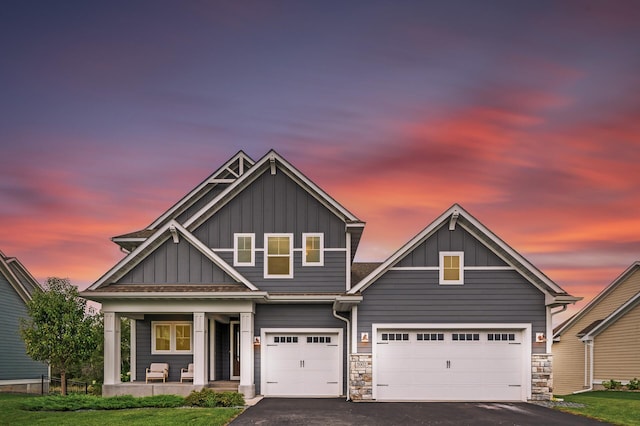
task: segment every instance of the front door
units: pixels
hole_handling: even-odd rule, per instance
[[[230,332],[230,358],[231,362],[230,369],[231,372],[230,377],[231,380],[240,380],[240,329],[239,322],[233,320],[230,324],[231,329]]]

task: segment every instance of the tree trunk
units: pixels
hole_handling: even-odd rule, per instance
[[[61,371],[61,395],[67,395],[67,388],[66,377],[66,373],[65,371]]]

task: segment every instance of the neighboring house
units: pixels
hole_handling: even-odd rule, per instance
[[[185,393],[213,382],[237,380],[238,390],[248,396],[348,396],[352,399],[404,400],[520,400],[549,398],[550,358],[551,310],[576,301],[456,204],[383,264],[353,264],[365,224],[272,150],[257,162],[240,152],[145,229],[113,238],[128,254],[81,295],[101,303],[105,320],[105,369],[104,394]],[[120,383],[119,316],[132,320],[132,378],[139,383]],[[169,363],[169,384],[145,384],[145,370],[152,362]],[[176,384],[188,363],[194,363],[193,385]]]
[[[554,359],[554,393],[562,395],[594,388],[602,388],[602,381],[616,380],[625,384],[631,379],[640,378],[640,262],[635,262],[582,309],[558,328],[554,335],[553,351]]]
[[[31,299],[33,291],[40,286],[37,282],[20,262],[15,258],[5,256],[0,250],[0,392],[13,392],[40,393],[42,389],[42,376],[48,377],[48,365],[32,360],[26,353],[25,345],[19,333],[20,318],[28,318],[26,303]]]

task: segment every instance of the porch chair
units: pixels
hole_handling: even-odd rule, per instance
[[[150,380],[161,379],[164,383],[168,379],[169,365],[168,363],[151,363],[149,368],[146,369],[146,384]]]
[[[189,363],[187,368],[181,368],[181,383],[185,380],[189,380],[193,381],[194,377],[194,365],[193,363]]]

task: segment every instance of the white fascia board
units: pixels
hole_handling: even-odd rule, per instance
[[[608,316],[599,324],[580,339],[583,341],[588,341],[592,340],[599,334],[607,329],[611,325],[640,303],[640,293],[638,293],[621,306]]]
[[[222,192],[214,199],[209,202],[184,223],[184,227],[189,229],[200,224],[203,216],[209,217],[217,210],[222,207],[221,201],[229,199],[229,195],[241,189],[243,185],[247,185],[257,178],[258,174],[265,165],[269,166],[272,159],[278,160],[281,171],[287,175],[300,183],[304,183],[307,187],[307,191],[311,193],[316,199],[328,207],[331,206],[333,212],[338,211],[349,221],[360,222],[357,218],[333,199],[272,149],[264,157],[256,162],[252,168],[241,176],[232,184]]]
[[[434,231],[438,229],[447,217],[455,211],[455,209],[460,207],[456,204],[446,211],[403,246],[394,253],[385,261],[368,275],[357,285],[347,292],[350,294],[354,294],[358,292],[363,291],[385,272],[390,268],[399,260],[412,250],[424,240],[430,236]]]
[[[97,301],[105,299],[170,299],[210,299],[214,300],[221,299],[265,299],[268,293],[259,291],[257,292],[80,292],[79,295],[84,298]]]
[[[577,313],[566,322],[554,335],[559,337],[562,334],[568,329],[577,321],[585,315],[607,295],[628,278],[638,268],[640,268],[640,261],[637,261],[632,264],[610,284],[606,287],[598,294],[586,305]]]
[[[16,276],[4,259],[0,258],[0,274],[4,275],[9,283],[24,302],[27,303],[31,298],[30,294],[20,281]]]
[[[113,237],[112,236],[111,241],[116,242],[143,242],[148,238],[140,237],[126,237],[122,238],[118,237]]]
[[[169,222],[174,226],[176,230],[182,234],[185,239],[186,239],[196,248],[219,267],[236,280],[240,282],[252,290],[259,290],[254,285],[230,265],[204,244],[186,229],[176,221]]]
[[[195,188],[170,208],[146,228],[149,229],[153,229],[165,220],[176,211],[193,198],[192,197],[209,184],[214,183],[217,175],[229,167],[232,163],[241,158],[248,163],[253,165],[255,162],[242,151],[240,151],[210,175]]]
[[[256,301],[249,299],[180,299],[115,299],[102,302],[102,312],[112,312],[121,313],[123,316],[141,314],[168,313],[185,313],[202,312],[220,314],[247,312],[254,312]]]
[[[173,220],[167,223],[133,251],[126,256],[98,280],[87,289],[94,290],[98,288],[108,280],[114,277],[119,278],[135,267],[140,261],[146,257],[147,252],[150,252],[169,238],[167,234],[172,226],[190,243],[203,254],[232,277],[252,290],[259,290],[239,273],[200,241],[177,222]]]
[[[545,275],[525,258],[511,247],[462,208],[458,206],[465,219],[481,231],[482,235],[478,235],[462,223],[463,228],[469,232],[481,241],[483,240],[482,236],[486,237],[507,253],[511,257],[556,292],[561,293],[566,293],[563,289]],[[512,264],[497,253],[492,250],[497,255],[498,255],[509,264]],[[546,290],[541,289],[546,293]]]

